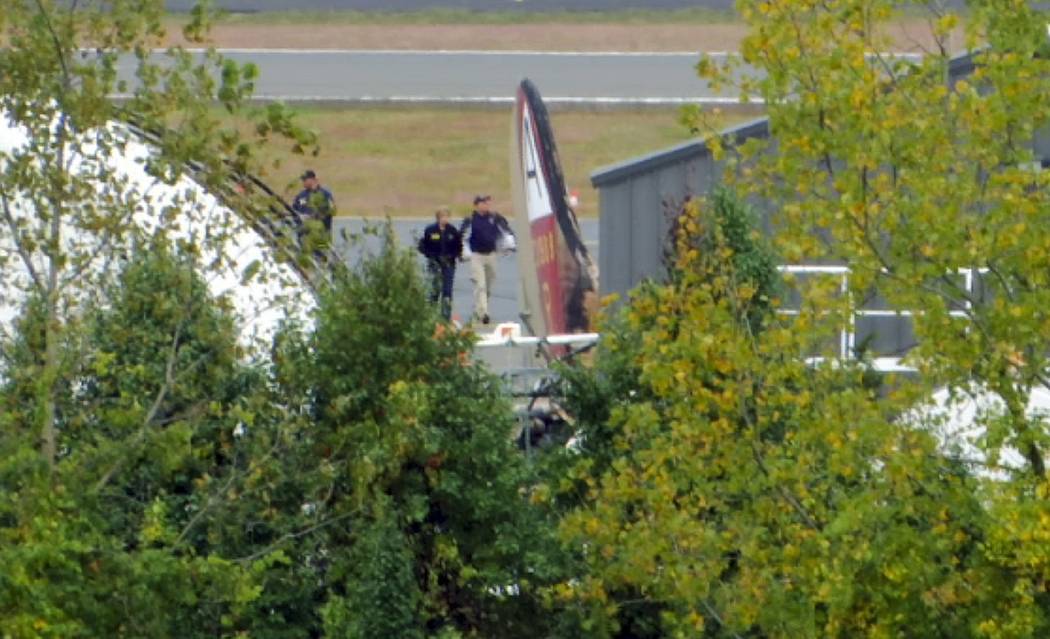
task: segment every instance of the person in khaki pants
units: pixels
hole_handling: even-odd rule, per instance
[[[470,232],[467,246],[469,253],[471,277],[474,291],[474,318],[480,320],[482,324],[490,324],[489,304],[496,277],[496,260],[499,252],[502,248],[504,236],[513,237],[513,233],[506,219],[500,214],[491,210],[491,195],[479,195],[474,198],[474,212],[463,221],[460,227],[460,233]]]

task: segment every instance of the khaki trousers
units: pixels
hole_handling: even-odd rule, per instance
[[[479,318],[489,314],[489,302],[495,283],[496,271],[495,267],[497,257],[496,253],[483,254],[477,253],[472,253],[470,259],[471,282],[473,283],[474,305],[474,317]]]

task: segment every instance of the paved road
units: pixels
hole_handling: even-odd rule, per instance
[[[537,84],[548,103],[675,104],[690,101],[732,101],[733,97],[715,93],[694,73],[699,53],[604,53],[473,52],[227,50],[223,52],[235,61],[257,63],[260,73],[256,86],[257,98],[290,101],[374,102],[511,102],[520,79],[529,77]],[[131,58],[125,59],[123,77],[130,78]]]
[[[496,287],[491,300],[491,315],[494,322],[509,321],[518,321],[519,308],[518,301],[519,274],[516,258],[512,255],[499,259]],[[348,262],[354,262],[366,251],[374,251],[380,244],[373,236],[353,246],[342,239],[343,231],[359,235],[366,222],[360,218],[344,218],[335,220],[333,231],[336,237],[335,248]],[[453,301],[453,311],[465,320],[472,315],[472,287],[469,277],[469,265],[461,264],[456,273]],[[401,245],[414,246],[419,234],[425,225],[430,223],[430,219],[398,219],[393,222],[396,235]],[[596,261],[598,260],[598,223],[596,219],[581,219],[581,228],[584,238]],[[420,260],[420,269],[424,265]]]
[[[433,9],[463,9],[477,11],[508,11],[535,12],[572,11],[603,11],[625,9],[676,9],[698,7],[725,10],[733,9],[734,0],[218,0],[216,4],[224,9],[241,12],[313,10],[408,11]],[[187,11],[194,4],[193,0],[169,0],[167,4],[171,11]]]

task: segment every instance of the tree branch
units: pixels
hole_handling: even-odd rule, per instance
[[[71,87],[71,79],[66,58],[66,52],[62,45],[61,39],[55,30],[50,14],[43,4],[42,0],[36,0],[36,4],[39,14],[42,18],[52,41],[62,73],[63,79],[63,87],[67,89]],[[76,3],[74,3],[70,10],[71,15],[76,9]]]
[[[816,531],[820,531],[822,527],[812,516],[796,497],[782,484],[778,483],[776,487],[778,492],[792,507],[803,520],[807,526]],[[752,441],[751,446],[754,458],[764,476],[770,479],[770,473],[765,465],[760,452],[756,444]]]
[[[210,495],[200,510],[196,512],[180,533],[171,546],[177,547],[181,544],[196,525],[218,500],[216,499],[215,495]],[[218,494],[225,493],[232,485],[238,474],[236,470],[231,470],[229,478],[218,492]]]
[[[1016,426],[1017,434],[1028,439],[1023,454],[1028,460],[1037,479],[1043,480],[1046,475],[1045,463],[1040,450],[1036,442],[1027,437],[1030,433],[1025,407],[1030,389],[1020,389],[1024,397],[1019,397],[1017,392],[1004,393],[1001,389],[998,394],[1006,404],[1009,413]],[[1007,384],[1011,391],[1015,391],[1012,384]]]
[[[705,610],[720,626],[730,632],[734,639],[743,639],[743,637],[735,631],[729,628],[723,620],[705,598],[701,598],[700,603]]]
[[[269,545],[258,551],[247,556],[232,560],[239,563],[248,563],[257,559],[271,552],[284,543],[303,537],[340,521],[351,518],[352,514],[347,513],[326,520],[304,529],[291,533],[286,533]]]
[[[775,487],[777,491],[792,507],[802,519],[807,526],[816,531],[820,531],[822,527],[801,503],[783,484],[778,482]],[[753,438],[750,444],[754,459],[760,470],[766,478],[770,480],[771,476],[756,442]],[[758,436],[757,426],[744,402],[743,396],[740,401],[740,410],[742,417],[754,436]],[[749,385],[754,388],[754,380],[748,379]]]
[[[174,369],[179,343],[179,329],[176,328],[170,349],[165,371],[165,379],[132,442],[132,446],[137,446],[145,437],[149,427],[152,424],[175,380]],[[94,486],[93,491],[97,493],[121,470],[128,456],[121,456],[103,475]]]
[[[41,293],[45,291],[44,283],[37,271],[24,245],[19,239],[19,230],[10,206],[10,201],[5,193],[0,192],[0,205],[6,222],[12,234],[12,240],[34,285]]]

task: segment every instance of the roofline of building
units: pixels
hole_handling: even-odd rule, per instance
[[[597,188],[617,182],[639,173],[647,172],[666,165],[707,155],[709,151],[707,139],[695,139],[675,146],[597,169],[591,176],[592,185]],[[764,117],[731,127],[720,132],[721,137],[732,137],[734,142],[738,144],[751,138],[768,135],[769,119]]]
[[[710,152],[707,142],[708,138],[690,141],[614,164],[598,168],[591,175],[592,187],[599,188],[620,182],[637,174],[646,173],[663,166],[704,156]],[[735,144],[740,144],[748,139],[769,134],[769,120],[767,116],[722,130],[719,135],[724,138],[730,136]],[[974,57],[981,49],[955,56],[949,60],[949,75],[954,77],[971,74],[975,66]]]

